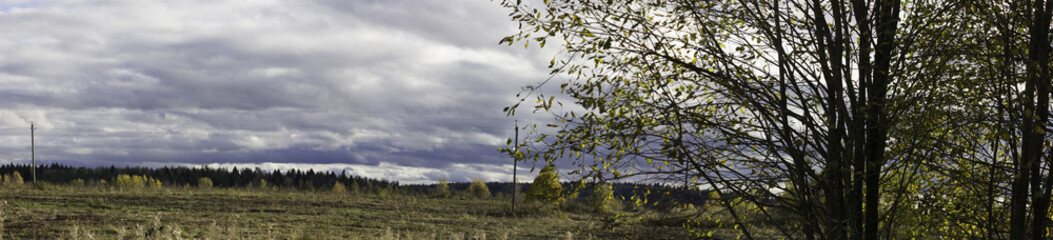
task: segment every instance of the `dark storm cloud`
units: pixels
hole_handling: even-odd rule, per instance
[[[142,1],[138,0],[60,1],[0,1],[0,67],[0,141],[0,162],[27,162],[27,124],[33,120],[39,129],[37,146],[42,159],[77,165],[139,165],[220,164],[224,166],[317,167],[353,170],[363,174],[392,174],[386,168],[405,171],[410,181],[428,181],[443,177],[463,180],[482,175],[497,181],[511,170],[507,158],[496,151],[511,134],[511,121],[499,110],[513,103],[518,87],[544,78],[546,70],[538,64],[550,53],[499,46],[496,41],[515,30],[505,10],[488,1],[336,1]]]

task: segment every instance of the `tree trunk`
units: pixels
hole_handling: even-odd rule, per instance
[[[1046,236],[1047,215],[1050,198],[1049,176],[1048,172],[1045,179],[1042,175],[1042,167],[1043,145],[1045,141],[1046,123],[1049,117],[1049,86],[1050,82],[1049,65],[1049,47],[1050,7],[1046,1],[1036,0],[1033,7],[1035,19],[1029,29],[1030,38],[1029,51],[1029,57],[1027,67],[1029,82],[1033,82],[1036,86],[1034,88],[1037,99],[1035,109],[1035,116],[1033,129],[1029,128],[1027,130],[1032,133],[1032,139],[1033,143],[1031,165],[1032,191],[1033,206],[1031,215],[1033,220],[1031,234],[1031,239],[1036,240],[1042,239]]]
[[[882,168],[886,161],[885,156],[885,150],[889,125],[886,107],[886,97],[891,78],[890,70],[892,53],[895,48],[895,38],[897,31],[900,2],[896,0],[884,0],[875,3],[876,13],[875,23],[876,31],[876,41],[873,76],[872,82],[868,89],[869,100],[866,117],[868,121],[867,126],[866,150],[867,154],[865,173],[866,190],[864,214],[865,218],[863,235],[865,240],[876,240],[878,235],[880,194],[880,180]]]

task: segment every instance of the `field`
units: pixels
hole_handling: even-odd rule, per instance
[[[18,187],[0,187],[0,239],[624,239],[685,239],[683,229],[677,224],[641,223],[610,225],[612,214],[601,214],[583,210],[558,210],[528,204],[513,214],[507,201],[459,197],[443,198],[420,196],[359,194],[289,190],[167,188],[129,191],[102,187],[82,187],[51,186],[44,188]]]

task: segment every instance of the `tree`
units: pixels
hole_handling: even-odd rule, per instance
[[[331,189],[332,192],[337,193],[345,193],[346,191],[345,185],[338,181],[337,182],[336,181]]]
[[[485,182],[478,178],[475,178],[468,188],[468,192],[473,196],[477,198],[490,198],[491,194]]]
[[[18,171],[14,171],[10,176],[6,175],[4,177],[4,183],[8,185],[19,186],[23,185],[24,181],[21,175]]]
[[[594,188],[590,196],[589,201],[590,205],[594,208],[599,212],[610,212],[612,207],[616,202],[613,195],[612,185],[609,183],[599,183],[595,184]]]
[[[501,3],[512,10],[512,19],[520,23],[520,33],[502,39],[501,43],[538,43],[543,47],[551,37],[562,43],[565,53],[549,61],[555,78],[570,78],[560,84],[558,97],[573,99],[574,110],[566,111],[556,95],[545,95],[547,81],[525,88],[527,95],[537,97],[536,110],[555,114],[554,121],[536,128],[523,144],[533,161],[570,159],[578,166],[581,179],[647,179],[706,188],[742,197],[724,203],[738,224],[774,219],[762,208],[760,219],[750,219],[731,208],[738,201],[759,202],[776,188],[789,193],[771,208],[787,208],[794,218],[793,224],[773,225],[784,237],[792,239],[873,239],[894,229],[882,224],[901,210],[902,202],[881,199],[903,199],[907,185],[886,185],[889,179],[915,177],[929,151],[921,152],[940,131],[937,118],[954,98],[929,81],[945,78],[949,72],[939,67],[954,59],[917,53],[931,53],[930,46],[918,44],[918,40],[953,42],[933,29],[945,28],[943,13],[959,5],[944,2],[883,0],[870,1],[802,0],[770,1],[545,1],[541,7],[508,0]],[[938,105],[927,105],[921,100],[950,96]],[[750,228],[739,227],[745,239],[754,238]],[[515,115],[518,104],[505,108],[508,115]]]
[[[352,194],[359,194],[361,190],[360,189],[360,185],[359,187],[358,181],[352,181],[350,188]]]
[[[554,165],[548,165],[541,169],[538,175],[525,193],[525,199],[528,201],[536,201],[551,204],[560,204],[563,200],[563,188],[559,181],[559,176],[555,169]]]
[[[1027,237],[1036,240],[1046,238],[1049,219],[1048,213],[1053,189],[1053,175],[1047,171],[1053,164],[1053,152],[1047,150],[1049,139],[1049,105],[1051,90],[1050,51],[1050,23],[1053,16],[1053,1],[1036,0],[1030,1],[1012,2],[1006,5],[1011,9],[1024,13],[1018,26],[1026,26],[1028,30],[1026,36],[1027,56],[1023,62],[1025,67],[1024,88],[1017,97],[1016,103],[1021,107],[1016,114],[1019,118],[1019,137],[1020,153],[1014,159],[1013,179],[1011,186],[1010,211],[1010,239],[1023,239]],[[1018,126],[1012,126],[1010,131]]]
[[[450,193],[448,183],[446,179],[441,177],[435,187],[434,194],[439,197],[445,197],[450,195]]]

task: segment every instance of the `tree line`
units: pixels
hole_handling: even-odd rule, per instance
[[[37,166],[38,182],[54,185],[62,185],[140,189],[171,187],[264,189],[289,189],[371,194],[394,194],[447,197],[460,192],[479,198],[509,199],[515,190],[523,196],[521,190],[516,190],[511,182],[484,182],[477,179],[473,182],[448,182],[444,179],[434,184],[401,184],[397,181],[362,177],[345,173],[305,171],[297,169],[265,171],[258,168],[251,169],[247,168],[171,167],[152,168],[136,167],[74,167],[57,164]],[[624,199],[638,196],[655,206],[666,208],[682,202],[670,197],[688,194],[694,196],[706,196],[706,192],[690,191],[657,184],[615,183],[611,192],[611,198]],[[575,201],[585,201],[590,198],[594,186],[577,190],[574,182],[559,181],[559,177],[550,169],[544,180],[544,189],[533,188],[536,193],[527,195],[546,196],[539,200],[547,202],[563,201],[569,196],[581,196]],[[31,166],[23,164],[0,165],[0,186],[13,186],[29,184],[22,174],[31,171]],[[520,189],[531,189],[532,183],[519,183]],[[706,199],[697,197],[693,204],[702,205]],[[644,194],[644,192],[653,192],[656,194]]]
[[[206,166],[200,167],[167,167],[155,168],[133,167],[117,167],[113,166],[92,168],[67,166],[55,163],[50,165],[41,165],[36,168],[38,181],[54,184],[65,184],[73,182],[80,182],[86,185],[98,185],[113,184],[122,176],[134,176],[146,179],[155,179],[161,184],[167,186],[190,186],[197,187],[201,179],[208,179],[212,187],[231,188],[279,188],[309,190],[330,190],[338,183],[355,192],[372,193],[379,193],[384,191],[393,192],[398,190],[401,185],[396,181],[369,178],[351,175],[344,172],[338,174],[334,172],[317,172],[312,169],[304,170],[297,169],[265,171],[258,168],[210,168]],[[22,164],[0,165],[0,174],[11,175],[17,173],[26,173],[31,171],[31,166]]]

